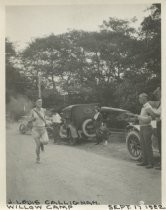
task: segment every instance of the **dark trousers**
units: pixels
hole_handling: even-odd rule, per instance
[[[96,143],[98,143],[98,144],[102,142],[102,136],[99,128],[98,127],[95,131],[96,135]]]
[[[149,164],[153,164],[153,158],[152,143],[152,128],[149,124],[149,126],[141,126],[140,129],[140,140],[142,151],[142,156],[143,162]]]
[[[60,134],[59,136],[60,125],[56,123],[54,123],[53,128],[53,135],[54,143],[59,143],[60,141]]]
[[[160,155],[160,159],[161,157],[161,120],[159,121],[157,121],[157,132],[158,144]]]

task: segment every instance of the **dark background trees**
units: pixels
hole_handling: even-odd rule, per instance
[[[140,92],[146,92],[151,96],[153,91],[161,82],[161,4],[153,4],[149,9],[150,15],[144,18],[139,29],[132,28],[130,21],[110,17],[108,20],[104,20],[99,32],[90,32],[73,30],[60,35],[56,35],[52,34],[46,37],[33,40],[22,53],[16,53],[14,45],[6,39],[6,84],[7,104],[10,96],[20,94],[26,96],[33,101],[37,97],[38,85],[38,76],[41,76],[42,95],[46,107],[53,107],[59,109],[70,104],[79,103],[87,103],[98,102],[104,105],[118,107],[130,110],[137,113],[139,109],[137,98]]]

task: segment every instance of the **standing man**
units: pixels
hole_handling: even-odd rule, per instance
[[[36,107],[32,109],[31,114],[31,120],[33,124],[32,133],[32,135],[35,141],[36,145],[36,163],[40,163],[40,148],[43,152],[44,150],[44,145],[48,143],[49,139],[48,138],[47,130],[46,129],[46,125],[45,112],[46,110],[42,108],[42,99],[38,99],[36,102]]]
[[[152,107],[147,108],[147,110],[150,114],[152,117],[156,118],[157,126],[157,134],[158,144],[160,156],[160,162],[158,166],[157,165],[156,169],[161,170],[161,90],[159,86],[153,93],[156,97],[156,98],[159,102],[157,109],[151,108]]]
[[[105,146],[108,144],[109,135],[111,134],[108,128],[107,129],[107,125],[106,122],[103,122],[100,128],[100,129],[102,140]]]
[[[101,111],[100,107],[96,106],[95,109],[95,114],[93,118],[94,125],[96,136],[96,144],[98,144],[102,142],[102,138],[100,130],[103,120],[102,114],[99,112]]]
[[[142,162],[136,165],[142,166],[146,166],[147,169],[153,168],[153,159],[152,142],[152,138],[151,140],[152,134],[152,130],[151,121],[152,119],[148,110],[152,108],[150,104],[148,102],[148,95],[145,93],[141,93],[139,96],[139,103],[143,105],[141,111],[140,115],[133,115],[139,120],[140,128],[140,139],[142,151]]]

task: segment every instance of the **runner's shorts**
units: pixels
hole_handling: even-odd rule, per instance
[[[48,136],[47,131],[45,127],[34,127],[32,130],[32,135],[35,140],[35,141],[39,141],[44,144],[48,144],[49,139]]]

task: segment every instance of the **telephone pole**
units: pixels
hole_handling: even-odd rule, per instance
[[[42,76],[38,75],[38,95],[40,99],[41,97],[41,77]]]

